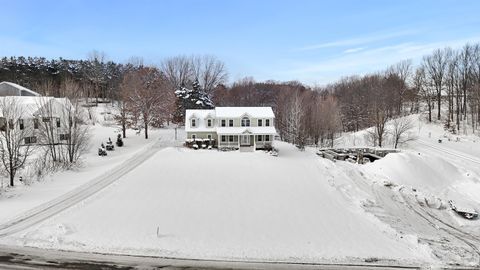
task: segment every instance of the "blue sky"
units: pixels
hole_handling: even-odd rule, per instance
[[[62,57],[69,59],[86,58],[89,51],[95,50],[104,51],[111,60],[123,62],[133,56],[142,56],[147,64],[158,64],[163,58],[176,55],[213,54],[225,62],[229,71],[230,82],[248,75],[258,80],[297,80],[309,84],[327,84],[343,76],[377,71],[400,60],[410,58],[417,61],[425,54],[436,48],[447,46],[460,47],[467,42],[480,42],[480,1],[445,0],[349,1],[312,1],[236,0],[210,1],[204,0],[174,1],[133,0],[129,1],[80,1],[70,0],[44,1],[0,0],[0,56],[44,56],[48,58]]]

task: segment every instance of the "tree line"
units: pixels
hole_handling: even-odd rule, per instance
[[[475,133],[480,123],[480,44],[467,44],[460,49],[438,49],[423,57],[417,66],[410,60],[404,60],[378,72],[360,76],[356,75],[342,78],[336,82],[320,87],[311,87],[296,81],[284,82],[271,81],[257,82],[249,76],[227,85],[228,74],[225,64],[214,56],[177,56],[164,59],[158,66],[145,66],[140,58],[125,64],[120,64],[105,60],[104,54],[93,51],[87,60],[46,60],[42,58],[3,58],[0,64],[0,80],[9,80],[48,94],[62,96],[55,86],[68,78],[78,83],[82,96],[91,99],[106,98],[118,106],[119,112],[116,118],[124,132],[130,126],[142,127],[147,139],[149,126],[158,127],[171,122],[182,124],[185,110],[189,108],[211,108],[215,106],[272,106],[276,115],[276,126],[282,140],[296,144],[300,149],[309,144],[324,146],[333,146],[335,138],[342,132],[356,131],[370,127],[371,144],[384,147],[386,136],[394,137],[394,147],[402,141],[402,133],[413,124],[397,121],[390,127],[387,122],[411,113],[428,112],[428,121],[442,121],[447,129],[453,132],[467,132],[467,126]]]

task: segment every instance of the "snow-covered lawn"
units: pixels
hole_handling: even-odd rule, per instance
[[[361,208],[361,202],[371,196],[351,186],[355,183],[350,176],[327,160],[321,159],[309,152],[300,152],[291,145],[276,142],[281,154],[276,158],[262,152],[247,153],[200,150],[196,151],[182,148],[169,148],[162,150],[111,186],[82,203],[26,231],[9,238],[7,242],[31,246],[88,251],[197,258],[223,258],[298,261],[351,261],[355,259],[377,258],[419,263],[432,262],[430,250],[426,245],[419,244],[414,236],[401,235]]]
[[[172,139],[173,134],[173,130],[169,129],[165,129],[155,130],[150,133],[151,139],[145,141],[143,134],[139,135],[135,135],[135,131],[129,129],[125,140],[125,146],[109,152],[107,157],[98,157],[97,150],[101,143],[107,141],[110,136],[115,141],[118,128],[102,126],[98,125],[92,126],[91,135],[92,133],[90,149],[83,157],[81,167],[70,171],[58,172],[48,176],[40,182],[35,182],[31,185],[24,185],[17,181],[16,186],[12,188],[7,188],[4,192],[0,193],[0,224],[17,216],[23,215],[24,212],[58,197],[84,184],[98,176],[103,174],[147,147],[160,137],[168,140]]]
[[[427,124],[418,120],[418,115],[411,115],[416,126],[412,133],[418,139],[403,146],[402,153],[391,154],[371,164],[361,165],[340,161],[335,163],[315,155],[315,149],[309,148],[304,153],[287,143],[275,142],[280,156],[274,157],[260,151],[251,153],[192,150],[181,147],[168,147],[157,152],[149,159],[94,196],[27,230],[0,240],[4,244],[79,251],[192,258],[320,262],[362,262],[366,259],[388,263],[477,265],[480,255],[474,248],[480,244],[480,220],[465,220],[451,211],[448,204],[449,200],[478,211],[480,204],[480,138],[475,135],[445,137],[445,131],[437,124]],[[87,155],[85,166],[78,171],[55,174],[51,180],[28,187],[17,188],[0,199],[0,221],[54,198],[119,165],[137,152],[150,146],[142,137],[129,134],[125,148],[117,150],[105,158],[98,157],[96,150],[101,141],[113,136],[114,128],[95,126],[92,151]],[[337,146],[365,146],[365,130],[352,134],[346,134],[336,142]],[[156,138],[173,142],[174,132],[171,128],[152,132],[152,142]],[[180,130],[179,141],[185,135]]]

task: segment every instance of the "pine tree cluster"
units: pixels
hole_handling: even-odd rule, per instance
[[[174,122],[180,123],[184,121],[185,113],[186,109],[210,109],[214,108],[214,103],[205,91],[201,87],[197,80],[192,83],[192,90],[184,86],[174,92],[177,98],[176,103],[176,109],[174,115]]]

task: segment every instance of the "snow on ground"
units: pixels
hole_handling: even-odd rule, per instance
[[[367,165],[359,165],[346,162],[332,162],[315,155],[312,148],[302,153],[287,143],[275,142],[280,151],[278,158],[259,151],[253,153],[225,152],[170,147],[158,152],[148,160],[110,186],[83,202],[25,231],[2,240],[3,243],[45,248],[144,255],[214,259],[274,260],[310,262],[352,262],[375,258],[385,261],[430,265],[434,264],[477,265],[480,259],[480,220],[464,220],[448,208],[448,200],[480,210],[480,140],[477,135],[447,135],[439,124],[425,124],[418,115],[411,115],[415,125],[411,135],[418,139],[402,146],[402,152]],[[108,156],[109,162],[98,157],[94,147],[83,172],[87,175],[107,170],[116,157]],[[336,146],[369,146],[365,131],[345,135],[335,142]],[[56,176],[51,186],[63,191],[62,186],[53,183],[81,178],[76,172],[66,172],[67,177]],[[154,135],[169,140],[173,135],[173,130],[163,130]],[[105,127],[96,127],[95,136],[103,139]],[[149,147],[137,136],[130,136],[132,146],[136,140],[145,147]],[[129,155],[126,151],[124,156],[118,156],[118,164]],[[97,114],[97,118],[107,120],[106,114]],[[11,206],[19,207],[20,199]],[[35,204],[27,200],[28,208]]]
[[[479,265],[480,255],[480,220],[466,220],[450,209],[449,200],[453,200],[456,206],[479,212],[480,208],[480,137],[464,127],[460,135],[451,134],[445,131],[441,123],[427,123],[423,115],[409,115],[415,126],[412,130],[410,136],[416,139],[400,146],[402,153],[388,155],[383,159],[361,166],[337,161],[337,166],[344,167],[344,171],[357,171],[372,184],[363,187],[364,191],[373,195],[374,201],[364,201],[363,208],[399,232],[417,235],[419,242],[428,244],[437,258],[448,264]],[[366,130],[353,133],[348,133],[335,141],[336,147],[357,147],[372,146],[368,139]],[[392,141],[387,138],[385,147],[392,147]]]
[[[126,139],[124,139],[125,146],[121,148],[115,148],[115,151],[109,152],[107,157],[98,157],[97,150],[101,143],[107,141],[110,136],[114,142],[118,132],[118,127],[104,126],[101,120],[97,124],[91,127],[91,140],[88,152],[84,155],[81,167],[73,170],[58,172],[48,176],[40,182],[35,182],[31,185],[25,185],[17,181],[15,187],[6,189],[0,193],[0,224],[23,214],[39,205],[54,199],[88,182],[98,176],[108,171],[147,147],[160,137],[166,140],[172,140],[174,131],[170,129],[162,129],[150,131],[150,140],[144,140],[143,134],[137,135],[134,130],[128,130]],[[106,106],[101,106],[93,112],[100,115]],[[103,119],[99,117],[96,119]]]
[[[292,146],[285,143],[277,142],[280,153],[279,157],[273,157],[263,152],[247,153],[200,150],[196,151],[183,148],[168,148],[160,151],[151,158],[111,186],[84,202],[26,231],[9,238],[7,242],[30,246],[89,251],[196,258],[251,259],[298,261],[349,261],[370,258],[414,263],[432,263],[431,253],[427,245],[419,244],[414,236],[400,234],[363,210],[360,202],[370,195],[356,189],[348,175],[327,160],[320,159],[312,153],[300,152]]]

